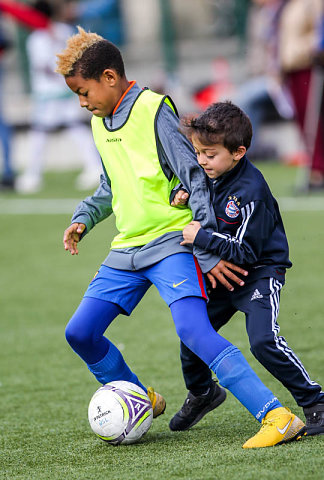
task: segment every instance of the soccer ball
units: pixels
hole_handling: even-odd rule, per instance
[[[153,417],[153,412],[152,405],[146,393],[143,389],[132,383],[125,381],[113,381],[99,388],[94,394],[90,401],[88,409],[88,417],[91,428],[95,434],[105,441],[113,445],[126,444],[130,444],[138,441],[149,429],[151,425]]]

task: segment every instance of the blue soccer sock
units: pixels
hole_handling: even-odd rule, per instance
[[[203,299],[196,297],[186,297],[171,304],[170,306],[177,332],[183,343],[202,359],[217,376],[221,385],[229,390],[247,409],[260,423],[269,410],[283,406],[274,395],[261,381],[252,369],[240,351],[228,341],[217,333],[212,327],[208,318],[205,303]]]
[[[213,328],[208,317],[205,299],[198,297],[184,297],[172,303],[170,307],[177,333],[180,338],[185,345],[208,365],[212,362],[215,357],[232,344],[227,340],[216,332]]]
[[[209,367],[216,375],[221,385],[229,390],[247,409],[260,423],[269,411],[282,406],[278,399],[274,395],[261,381],[252,369],[240,351],[234,346],[230,346],[220,353],[209,366]]]
[[[146,393],[147,389],[141,383],[138,378],[130,369],[127,365],[122,355],[115,345],[109,341],[110,344],[108,352],[103,359],[96,363],[87,365],[89,369],[100,383],[105,384],[112,381],[121,380],[127,381],[135,384],[142,388]]]

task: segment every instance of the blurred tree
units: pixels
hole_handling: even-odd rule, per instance
[[[172,10],[170,0],[160,0],[161,24],[161,40],[163,53],[165,72],[166,70],[167,75],[173,75],[177,67],[178,62],[178,58],[176,44],[176,34]]]
[[[246,24],[247,16],[250,4],[250,0],[214,0],[215,14],[215,20],[216,34],[219,36],[237,36],[241,39],[245,40]]]
[[[234,14],[236,21],[235,29],[235,33],[239,36],[240,39],[245,41],[246,37],[246,28],[248,11],[250,6],[251,1],[249,0],[235,0],[234,5]]]

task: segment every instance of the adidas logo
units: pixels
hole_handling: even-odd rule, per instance
[[[258,291],[260,290],[256,289],[255,290],[252,296],[250,301],[253,301],[254,300],[263,298],[263,295]]]

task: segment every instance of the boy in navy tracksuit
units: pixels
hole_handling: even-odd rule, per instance
[[[251,142],[252,130],[248,117],[236,106],[229,102],[212,104],[204,113],[188,122],[185,126],[196,151],[198,162],[208,176],[211,198],[218,224],[218,230],[211,233],[202,228],[199,222],[193,221],[183,229],[183,245],[191,244],[211,252],[248,270],[250,275],[245,279],[245,286],[231,292],[221,285],[211,291],[208,307],[209,318],[215,330],[226,324],[237,310],[246,314],[246,326],[252,352],[259,362],[289,390],[297,402],[304,410],[308,435],[324,434],[324,395],[319,384],[312,381],[301,362],[279,333],[278,317],[280,292],[285,280],[285,271],[292,265],[289,259],[287,239],[277,203],[260,171],[250,163],[245,154]],[[217,406],[213,402],[213,385],[210,369],[181,342],[181,359],[184,378],[189,393],[183,406],[170,422],[170,430],[186,430],[198,422],[204,415]],[[187,201],[188,194],[181,190],[176,193],[172,205],[181,205]]]

